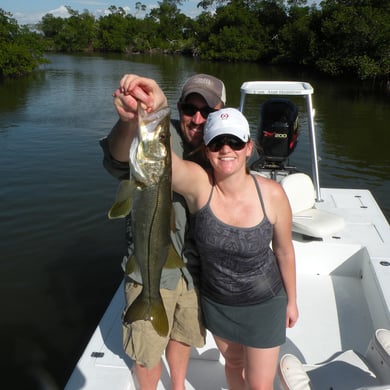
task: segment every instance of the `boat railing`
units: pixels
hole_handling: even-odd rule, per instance
[[[318,158],[315,127],[314,120],[314,112],[311,95],[313,94],[314,90],[312,86],[307,82],[287,81],[249,81],[242,84],[240,90],[240,104],[239,108],[242,113],[244,111],[245,99],[248,94],[258,95],[283,96],[302,96],[306,101],[306,109],[308,117],[308,126],[311,149],[312,171],[313,181],[316,194],[316,202],[322,202],[320,183],[319,175]]]

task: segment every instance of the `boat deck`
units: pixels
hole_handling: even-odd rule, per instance
[[[329,359],[339,352],[351,349],[365,353],[370,339],[374,331],[374,327],[360,278],[354,276],[301,274],[298,278],[298,301],[300,313],[299,323],[293,328],[287,330],[287,342],[281,349],[281,354],[292,353],[299,358],[302,362],[319,363]],[[130,373],[131,363],[122,350],[120,319],[123,304],[123,287],[120,286],[112,302],[110,309],[103,318],[93,337],[94,343],[88,345],[87,355],[90,359],[86,364],[93,365],[96,377],[92,378],[95,383],[90,382],[87,388],[94,389],[109,388],[110,384],[116,383],[116,389],[136,389]],[[209,333],[206,348],[192,350],[186,385],[187,390],[195,389],[210,390],[226,388],[224,373],[223,360],[214,344],[212,337]],[[168,389],[170,382],[168,367],[164,359],[164,369],[159,390]],[[81,370],[78,375],[79,385],[71,389],[83,388],[83,376]],[[91,369],[92,367],[79,367],[82,371]]]
[[[295,327],[287,330],[287,343],[281,347],[281,354],[292,353],[303,362],[318,364],[334,357],[343,351],[352,349],[362,354],[366,352],[369,341],[377,327],[390,328],[390,266],[382,265],[390,261],[390,228],[371,194],[363,190],[344,190],[324,189],[323,194],[324,201],[317,206],[340,215],[346,220],[346,227],[335,235],[318,240],[308,239],[299,234],[293,236],[297,262],[297,286],[300,317]],[[121,340],[121,323],[120,318],[123,305],[123,287],[120,286],[92,338],[67,385],[66,390],[83,389],[102,389],[113,388],[115,382],[115,389],[135,389],[130,369],[132,364],[123,352]],[[211,390],[226,388],[223,361],[209,333],[206,347],[192,351],[186,386],[188,390],[194,389]],[[158,390],[168,389],[170,381],[167,366],[164,359],[164,370]],[[276,382],[275,389],[279,388]]]

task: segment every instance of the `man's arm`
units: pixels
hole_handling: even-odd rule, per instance
[[[138,120],[136,118],[128,121],[124,121],[121,119],[119,119],[112,129],[107,137],[107,143],[109,152],[113,159],[119,162],[124,162],[128,163],[129,159],[129,152],[130,146],[135,136],[137,129],[138,124]]]
[[[149,112],[156,111],[161,108],[167,106],[167,100],[162,90],[154,80],[131,74],[126,74],[121,79],[119,88],[113,94],[115,107],[119,116],[119,119],[107,137],[107,143],[110,155],[117,161],[122,162],[128,162],[130,145],[136,134],[138,123],[138,102],[140,102],[143,109]]]

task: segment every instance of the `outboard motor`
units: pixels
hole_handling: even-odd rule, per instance
[[[261,107],[259,124],[256,136],[256,149],[261,158],[252,164],[251,169],[256,170],[287,170],[293,168],[286,165],[286,161],[297,145],[299,129],[298,126],[298,110],[295,104],[288,99],[282,98],[273,98],[264,102]]]

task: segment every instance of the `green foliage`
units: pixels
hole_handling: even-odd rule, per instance
[[[188,17],[181,13],[177,6],[178,1],[172,0],[164,0],[158,3],[160,7],[152,9],[148,18],[150,23],[156,26],[155,32],[157,33],[151,38],[151,43],[153,47],[161,49],[166,52],[174,52],[180,48],[181,44],[180,40],[182,39],[183,33]]]
[[[102,51],[115,52],[125,52],[127,45],[127,35],[128,23],[127,19],[123,17],[120,13],[112,13],[99,19],[97,37],[97,48]]]
[[[81,14],[70,7],[66,7],[69,14],[69,18],[63,18],[55,17],[51,14],[46,14],[38,24],[37,27],[44,35],[48,41],[50,47],[54,50],[68,52],[75,52],[88,50],[92,50],[97,33],[97,24],[93,15],[86,10]]]
[[[27,27],[19,27],[15,19],[13,19],[11,14],[0,9],[0,78],[20,76],[31,72],[41,64],[47,62],[43,56],[45,45],[42,37],[35,33],[29,31]]]
[[[354,1],[350,0],[342,2],[327,1],[324,6],[317,32],[317,42],[321,43],[318,47],[318,58],[315,64],[319,69],[332,75],[355,74],[361,79],[389,76],[390,46],[390,34],[389,9],[376,8],[369,5],[370,1]]]
[[[271,60],[272,63],[279,63],[283,64],[288,63],[307,66],[313,64],[313,58],[316,52],[316,37],[311,25],[312,21],[309,7],[297,7],[293,6],[290,10],[286,21],[277,34],[272,39],[276,54]]]
[[[86,51],[118,52],[122,53],[139,52],[150,52],[179,53],[216,61],[250,61],[288,65],[306,66],[334,76],[347,75],[361,79],[389,79],[390,69],[390,0],[322,0],[319,8],[314,4],[308,6],[306,0],[202,0],[197,5],[204,11],[192,20],[179,10],[183,0],[160,0],[157,7],[147,12],[147,7],[137,0],[134,15],[127,14],[122,7],[110,6],[108,14],[97,19],[86,10],[80,13],[67,6],[69,17],[57,18],[50,14],[45,15],[36,27],[41,32],[42,36],[19,27],[11,16],[0,9],[0,55],[1,75],[12,74],[22,74],[37,66],[42,61],[43,43],[46,49],[69,52]]]
[[[251,12],[246,4],[240,0],[236,0],[225,6],[218,8],[213,18],[213,22],[208,24],[211,28],[203,30],[200,36],[199,46],[200,48],[199,55],[203,58],[212,60],[235,61],[257,61],[261,59],[264,54],[264,31],[257,19],[255,14]],[[204,14],[203,18],[211,15]],[[208,35],[208,39],[203,39]]]

